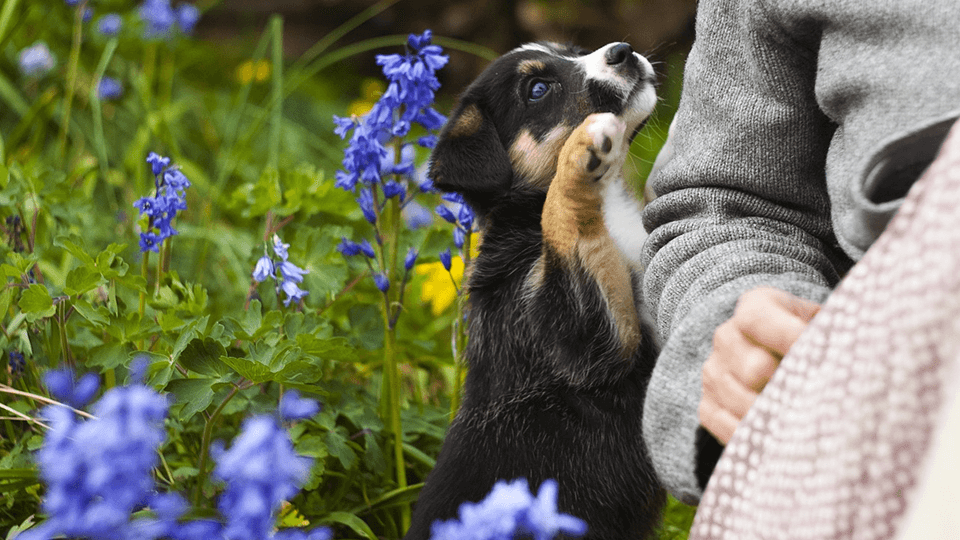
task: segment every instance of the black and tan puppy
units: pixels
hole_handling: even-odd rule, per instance
[[[409,540],[428,539],[432,521],[455,517],[461,502],[482,500],[498,479],[526,478],[533,488],[551,477],[559,482],[559,509],[588,522],[588,539],[646,539],[658,524],[665,497],[649,461],[641,433],[642,401],[656,353],[651,333],[641,328],[637,261],[643,236],[636,195],[623,183],[622,170],[631,140],[655,105],[652,66],[625,43],[613,43],[589,54],[574,48],[550,44],[525,45],[496,60],[465,90],[442,133],[431,160],[431,176],[439,189],[461,193],[476,212],[481,228],[480,251],[469,273],[469,367],[462,406],[450,428],[440,454],[415,507]]]

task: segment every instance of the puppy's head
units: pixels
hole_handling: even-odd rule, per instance
[[[655,105],[654,72],[649,62],[624,43],[612,43],[592,52],[551,43],[538,43],[521,46],[496,60],[464,91],[442,131],[431,158],[430,176],[440,190],[460,192],[479,214],[483,215],[496,201],[498,195],[508,190],[546,190],[555,173],[559,152],[571,132],[591,113],[612,112],[625,121],[629,132],[636,133]]]

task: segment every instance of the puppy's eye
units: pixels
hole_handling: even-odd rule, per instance
[[[544,81],[535,81],[529,86],[528,95],[528,101],[533,102],[540,100],[550,92],[550,85]]]

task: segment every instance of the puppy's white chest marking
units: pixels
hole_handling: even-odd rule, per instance
[[[625,186],[623,178],[618,175],[603,187],[602,193],[604,222],[609,233],[619,249],[633,266],[640,267],[640,254],[643,243],[647,235],[641,221],[640,205],[635,195]]]

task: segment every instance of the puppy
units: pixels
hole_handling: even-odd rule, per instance
[[[431,156],[430,176],[441,190],[461,193],[477,214],[481,230],[480,250],[469,273],[469,344],[465,353],[469,366],[461,409],[450,427],[434,470],[430,473],[416,505],[407,540],[427,539],[434,520],[454,518],[462,502],[482,500],[497,480],[525,477],[533,489],[551,477],[559,482],[558,509],[588,522],[587,539],[646,539],[658,524],[665,496],[655,476],[642,439],[641,418],[645,387],[657,353],[650,332],[644,330],[639,302],[638,261],[643,234],[636,195],[623,183],[622,170],[631,140],[655,106],[654,73],[649,63],[625,43],[613,43],[591,53],[557,44],[522,45],[494,62],[463,92]]]

